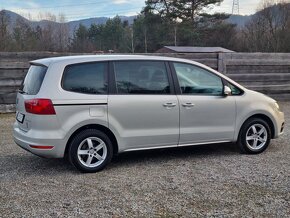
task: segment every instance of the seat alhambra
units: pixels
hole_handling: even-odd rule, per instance
[[[90,55],[49,58],[32,61],[30,67],[17,95],[16,104],[16,120],[14,124],[14,141],[21,147],[39,156],[51,158],[62,158],[67,156],[72,164],[82,172],[95,172],[101,170],[110,162],[113,155],[123,152],[140,150],[231,142],[237,143],[242,153],[257,154],[262,152],[268,147],[270,140],[276,138],[283,133],[284,125],[284,115],[276,101],[260,93],[247,89],[220,73],[206,66],[193,61],[167,57],[124,55]]]

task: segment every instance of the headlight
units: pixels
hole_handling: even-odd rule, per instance
[[[279,110],[280,108],[278,103],[276,101],[274,104],[276,109]]]

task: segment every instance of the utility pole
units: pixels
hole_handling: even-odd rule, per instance
[[[235,15],[233,14],[238,15],[239,15],[239,0],[233,0],[232,11],[232,15]]]
[[[131,33],[131,50],[133,54],[134,52],[134,29],[132,24]]]
[[[176,47],[177,45],[177,23],[175,23],[174,26],[174,43]]]
[[[145,49],[145,53],[147,53],[147,28],[145,25],[144,34],[144,41]]]

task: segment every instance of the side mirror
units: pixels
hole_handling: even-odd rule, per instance
[[[232,91],[228,86],[224,86],[224,90],[223,93],[224,91],[224,96],[228,96],[231,95]]]

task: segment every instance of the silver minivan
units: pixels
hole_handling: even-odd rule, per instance
[[[283,133],[284,125],[284,115],[276,101],[260,93],[245,88],[218,72],[204,65],[188,60],[164,57],[125,55],[90,55],[49,58],[32,61],[28,72],[19,90],[16,101],[16,120],[14,124],[14,141],[21,147],[39,156],[53,158],[61,158],[68,156],[71,163],[82,172],[95,172],[101,170],[110,162],[113,155],[123,152],[150,149],[176,147],[217,143],[235,142],[243,153],[256,154],[260,153],[266,149],[272,139],[276,138]]]

